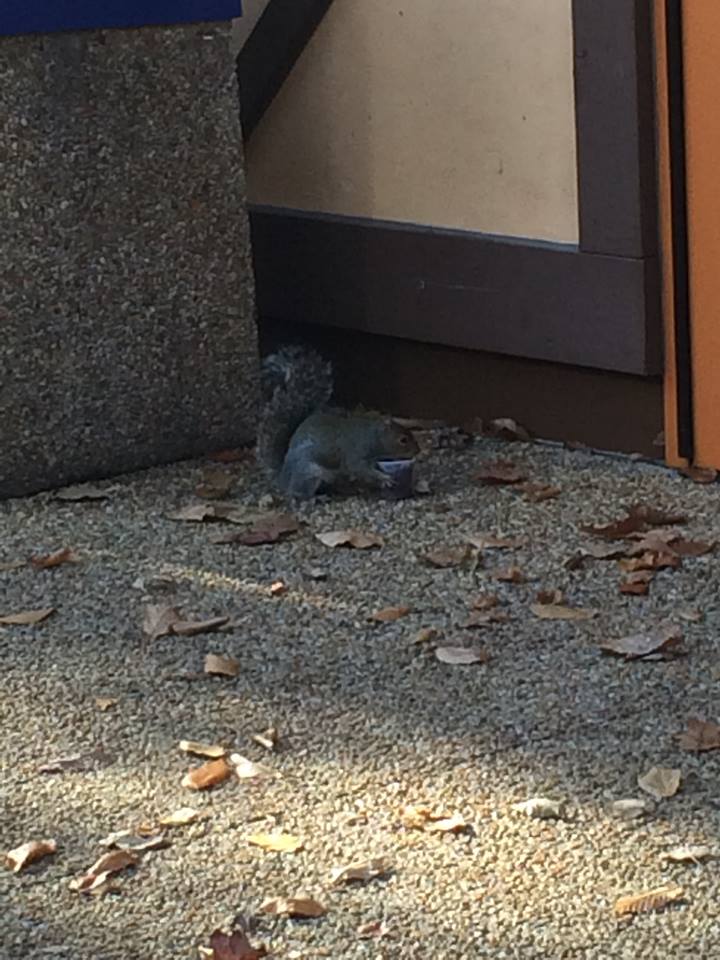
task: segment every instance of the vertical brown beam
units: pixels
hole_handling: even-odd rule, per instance
[[[655,143],[653,18],[651,0],[573,0],[575,83],[579,189],[580,245],[582,251],[635,258],[657,255],[657,187],[655,169]]]

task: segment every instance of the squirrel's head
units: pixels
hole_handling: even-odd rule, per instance
[[[412,459],[419,451],[419,446],[412,432],[391,421],[384,421],[382,435],[383,456],[387,458],[404,459]]]

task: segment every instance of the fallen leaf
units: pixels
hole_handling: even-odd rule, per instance
[[[495,571],[492,575],[495,580],[516,584],[522,584],[527,582],[527,578],[523,572],[519,567],[513,565],[506,568]]]
[[[350,882],[365,882],[387,874],[391,868],[389,861],[385,858],[380,857],[363,861],[354,862],[346,866],[335,868],[331,873],[330,882],[334,885]]]
[[[435,648],[435,655],[438,660],[443,663],[453,665],[467,665],[479,663],[487,663],[490,657],[487,651],[481,648],[468,648],[456,646],[441,646]]]
[[[603,560],[608,560],[621,558],[627,552],[628,546],[603,543],[589,543],[582,548],[584,553],[594,559]]]
[[[79,753],[58,757],[39,765],[37,769],[37,773],[49,774],[60,773],[68,771],[87,771],[108,762],[111,758],[100,748],[84,754]]]
[[[461,566],[469,560],[472,556],[472,548],[467,544],[456,546],[440,546],[433,549],[426,554],[422,555],[421,559],[430,565],[437,568],[449,568]]]
[[[646,800],[633,798],[631,799],[623,799],[612,802],[609,806],[610,813],[617,818],[622,819],[634,819],[644,815],[650,812],[650,806]]]
[[[188,825],[196,821],[200,815],[199,811],[190,807],[181,807],[170,814],[164,817],[159,820],[160,825],[168,827],[183,826]]]
[[[30,610],[26,610],[15,614],[11,614],[0,616],[0,624],[11,625],[35,625],[45,620],[55,612],[56,608],[52,607]]]
[[[274,771],[270,768],[256,763],[236,753],[230,756],[229,760],[233,767],[236,775],[240,780],[261,778],[274,776]]]
[[[383,922],[379,921],[372,921],[360,925],[356,930],[356,934],[359,939],[378,939],[387,935],[389,931]]]
[[[213,503],[199,503],[186,505],[167,515],[168,519],[187,522],[224,521],[236,524],[248,524],[258,519],[257,511],[251,511],[234,502],[217,501]]]
[[[220,784],[227,780],[232,775],[232,767],[223,757],[208,762],[196,768],[189,770],[181,782],[181,785],[194,790],[205,790]]]
[[[680,565],[680,561],[677,555],[667,550],[661,552],[657,551],[645,551],[639,556],[623,558],[618,561],[620,568],[626,572],[651,571],[655,571],[667,568],[676,568]]]
[[[479,550],[492,549],[515,549],[527,545],[528,541],[527,537],[503,537],[488,533],[478,533],[467,537],[467,543]]]
[[[496,607],[500,604],[500,600],[497,594],[481,594],[472,602],[472,609],[479,611],[487,611]]]
[[[233,931],[229,936],[220,930],[214,930],[210,937],[210,960],[260,960],[268,955],[265,947],[253,948],[245,933],[240,930]]]
[[[260,912],[265,914],[305,918],[316,918],[324,915],[327,911],[318,901],[307,897],[297,897],[293,898],[276,898],[267,900],[260,905]]]
[[[644,774],[638,776],[638,787],[658,800],[674,796],[678,791],[681,780],[681,773],[680,769],[660,767],[653,766]]]
[[[251,739],[270,752],[274,752],[277,747],[279,739],[279,733],[276,727],[271,727],[261,733],[253,734]]]
[[[687,622],[695,623],[703,621],[703,614],[700,610],[689,608],[688,608],[677,611],[677,616]]]
[[[7,852],[5,856],[6,865],[15,873],[19,872],[25,867],[47,856],[55,853],[57,849],[57,842],[53,839],[46,839],[44,840],[34,840],[27,842],[16,848]]]
[[[621,897],[616,901],[614,909],[616,916],[621,916],[656,911],[662,909],[671,903],[684,898],[684,889],[679,886],[667,885],[638,894]]]
[[[139,853],[151,850],[164,848],[170,845],[169,840],[159,833],[141,836],[129,831],[118,831],[111,834],[99,841],[100,846]]]
[[[514,487],[515,491],[525,496],[528,501],[538,503],[557,498],[562,491],[561,487],[546,483],[527,481]]]
[[[497,460],[485,463],[480,472],[475,475],[473,479],[484,485],[510,485],[519,483],[527,479],[527,474],[524,469],[507,460]]]
[[[118,704],[119,700],[117,698],[107,697],[95,697],[95,705],[100,711],[105,712],[111,708]]]
[[[669,860],[673,862],[691,862],[696,864],[706,859],[715,857],[715,854],[710,847],[703,845],[688,845],[684,846],[678,846],[670,849],[661,854],[662,859]]]
[[[691,558],[705,555],[714,551],[716,544],[712,542],[697,541],[687,540],[683,538],[673,538],[668,545],[670,550],[679,556]]]
[[[369,618],[371,621],[384,623],[385,622],[393,622],[407,615],[411,612],[411,608],[406,606],[399,606],[397,607],[390,607],[379,610],[372,614]]]
[[[326,546],[333,548],[344,546],[351,547],[357,549],[368,549],[376,547],[380,547],[384,545],[384,541],[382,537],[373,533],[367,533],[359,530],[350,529],[344,530],[332,531],[315,535],[318,540]]]
[[[563,811],[563,803],[543,797],[535,797],[524,801],[512,804],[512,809],[534,819],[558,819],[562,817]]]
[[[23,567],[26,565],[26,561],[20,560],[14,560],[0,563],[0,572],[9,572]]]
[[[85,874],[71,882],[70,887],[78,892],[92,894],[99,894],[107,891],[106,885],[110,876],[130,866],[136,865],[139,857],[133,852],[122,850],[118,850],[107,853],[100,857]]]
[[[217,499],[221,498],[227,494],[236,482],[236,478],[231,474],[225,471],[217,469],[205,471],[198,486],[195,491],[196,495],[202,498],[209,499]]]
[[[303,849],[303,842],[297,837],[293,835],[280,833],[271,834],[265,833],[251,834],[246,838],[248,843],[269,852],[288,853],[293,853]]]
[[[699,484],[707,484],[714,483],[717,479],[718,475],[718,471],[712,468],[693,466],[678,470],[682,475]]]
[[[511,418],[497,418],[488,422],[485,432],[489,436],[510,441],[517,441],[526,442],[530,441],[531,437],[528,431],[521,425]]]
[[[235,543],[247,546],[253,546],[276,543],[299,531],[300,525],[296,518],[286,513],[263,515],[245,531],[214,537],[213,542],[217,544],[226,544]]]
[[[30,563],[38,569],[50,569],[67,563],[74,564],[81,562],[81,557],[70,548],[66,547],[49,554],[41,555],[34,555],[30,557]]]
[[[531,612],[540,619],[575,621],[585,621],[591,619],[597,615],[597,611],[588,609],[576,608],[572,608],[561,604],[551,603],[537,603],[530,606]]]
[[[563,592],[558,589],[554,589],[550,590],[541,590],[536,595],[536,603],[543,605],[561,605],[565,604],[565,598]]]
[[[172,624],[172,632],[174,635],[191,637],[204,633],[214,632],[228,623],[230,619],[229,616],[220,616],[201,621],[189,621],[179,620]]]
[[[228,752],[226,748],[221,745],[188,740],[181,740],[178,745],[180,750],[184,752],[213,759],[217,759],[225,756]]]
[[[419,645],[431,642],[437,639],[439,635],[439,631],[435,628],[423,628],[416,633],[410,641],[411,645]]]
[[[150,640],[154,640],[172,633],[173,625],[181,619],[179,612],[175,607],[159,604],[152,604],[145,607],[142,629],[145,636]]]
[[[120,489],[116,486],[112,486],[104,488],[100,488],[89,483],[69,486],[58,490],[53,494],[53,498],[58,500],[72,502],[96,500],[109,499],[111,495]]]
[[[648,594],[650,584],[655,575],[652,571],[645,570],[630,573],[620,584],[619,589],[620,593],[629,595],[644,596]]]
[[[494,609],[484,611],[480,610],[473,610],[468,619],[461,625],[465,629],[483,628],[490,625],[498,623],[506,623],[510,619],[509,614],[502,610]]]
[[[685,514],[673,513],[662,508],[657,508],[643,504],[634,504],[629,511],[629,516],[635,518],[650,528],[655,527],[662,527],[686,524],[688,518]]]
[[[270,585],[269,592],[271,596],[280,596],[287,593],[288,589],[287,585],[282,581],[279,580],[274,582]]]
[[[623,657],[628,660],[640,659],[653,655],[672,656],[677,654],[683,638],[681,630],[674,626],[663,626],[655,629],[655,630],[606,641],[600,644],[600,648],[605,652]]]
[[[204,662],[204,673],[212,675],[218,675],[232,677],[237,677],[239,673],[240,667],[239,661],[230,656],[211,653],[207,653]]]
[[[450,814],[445,811],[434,811],[426,805],[412,805],[403,806],[400,811],[400,820],[402,825],[409,829],[416,829],[428,832],[456,833],[467,830],[467,822],[459,814]]]
[[[687,728],[678,738],[680,748],[694,752],[702,752],[720,748],[720,725],[710,721],[706,721],[692,716],[687,722]]]
[[[687,517],[680,514],[675,514],[645,505],[634,505],[624,518],[606,524],[581,526],[582,530],[595,536],[610,540],[617,540],[626,538],[632,534],[648,530],[653,527],[671,526],[687,522]]]

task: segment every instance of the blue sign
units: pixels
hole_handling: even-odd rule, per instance
[[[39,33],[96,28],[133,27],[203,21],[227,20],[241,15],[241,0],[0,0],[0,35]]]

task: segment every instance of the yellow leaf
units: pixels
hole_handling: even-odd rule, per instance
[[[615,912],[616,916],[649,912],[663,909],[666,905],[684,898],[684,889],[679,886],[667,885],[638,894],[625,896],[618,899],[615,904]]]
[[[303,843],[298,837],[288,834],[275,834],[259,833],[251,835],[246,838],[249,843],[253,845],[258,846],[269,852],[290,853],[296,852],[303,848]]]

